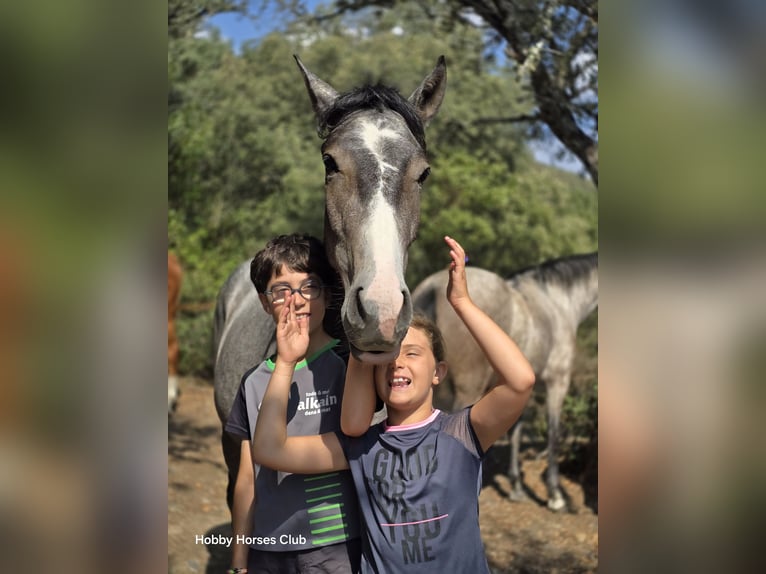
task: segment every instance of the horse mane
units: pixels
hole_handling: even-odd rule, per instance
[[[557,283],[566,287],[571,287],[583,279],[598,267],[598,251],[593,253],[572,255],[547,261],[535,266],[528,267],[513,273],[508,279],[516,279],[524,275],[530,277],[543,284]]]
[[[396,89],[380,84],[374,86],[368,85],[357,88],[339,96],[333,104],[319,117],[318,128],[320,136],[324,139],[350,114],[356,111],[370,109],[376,109],[382,111],[387,108],[402,116],[413,135],[425,152],[426,147],[425,128],[423,122],[414,106],[399,94]]]

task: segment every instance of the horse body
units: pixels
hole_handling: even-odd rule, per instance
[[[579,325],[597,306],[597,253],[562,258],[516,273],[507,280],[489,271],[473,267],[466,268],[471,297],[477,305],[498,323],[516,342],[533,367],[538,381],[545,384],[548,426],[548,467],[546,480],[549,496],[548,506],[553,510],[562,509],[567,505],[560,488],[557,457],[559,422],[564,399],[569,388],[574,357],[576,332]],[[448,304],[445,294],[449,273],[441,271],[425,279],[413,292],[413,305],[436,321],[444,337],[449,370],[447,379],[437,386],[434,393],[435,406],[447,410],[456,410],[476,402],[496,381],[491,367],[473,338]],[[524,498],[519,465],[519,450],[521,427],[521,421],[511,431],[511,464],[509,475],[512,487],[510,497],[516,501]]]
[[[250,261],[239,265],[224,284],[219,293],[216,304],[214,319],[213,345],[215,353],[215,374],[214,397],[216,409],[220,420],[224,422],[228,416],[241,381],[246,371],[257,365],[276,351],[275,327],[272,317],[264,311],[259,301],[257,292],[250,280]]]
[[[246,373],[276,351],[275,326],[273,320],[263,309],[258,299],[258,295],[249,277],[250,265],[248,261],[238,266],[221,288],[217,299],[214,318],[213,348],[215,353],[214,388],[214,400],[219,419],[225,424],[240,384]],[[233,503],[233,491],[239,466],[240,444],[227,433],[222,431],[221,439],[224,458],[228,470],[227,501],[230,508]]]
[[[309,71],[296,56],[316,116],[319,132],[323,139],[322,151],[325,168],[325,190],[324,243],[330,260],[342,280],[345,296],[339,315],[351,353],[362,362],[383,363],[396,356],[412,315],[411,296],[404,279],[409,245],[415,238],[419,221],[420,189],[429,172],[424,135],[425,127],[440,107],[446,87],[446,66],[443,56],[408,100],[386,86],[366,86],[342,95]],[[263,311],[254,287],[249,279],[249,260],[237,268],[220,291],[215,312],[214,346],[215,354],[214,380],[216,409],[222,422],[227,418],[243,375],[275,351],[273,319]],[[228,502],[231,507],[233,486],[239,464],[239,447],[224,431],[222,441],[229,474]]]

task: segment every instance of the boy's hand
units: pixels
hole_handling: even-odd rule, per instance
[[[461,245],[455,240],[448,236],[445,236],[445,241],[450,248],[450,256],[452,260],[449,266],[449,280],[446,294],[448,300],[453,307],[458,306],[461,302],[471,300],[468,293],[467,280],[465,270],[465,252]]]
[[[290,294],[286,298],[279,316],[276,332],[278,357],[283,360],[294,364],[304,358],[309,346],[309,326],[308,321],[298,320],[296,316],[294,301],[295,294]]]

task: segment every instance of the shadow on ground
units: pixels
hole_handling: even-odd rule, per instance
[[[209,556],[205,572],[205,574],[220,574],[226,571],[230,567],[231,553],[231,549],[223,545],[206,545]],[[231,525],[227,523],[213,527],[205,533],[205,537],[216,535],[228,537],[232,537],[232,532]]]
[[[188,419],[177,420],[171,419],[168,424],[168,452],[169,458],[179,461],[186,461],[211,465],[226,472],[225,465],[212,461],[206,456],[202,454],[212,438],[216,441],[221,431],[219,425],[196,425]]]
[[[506,566],[494,564],[491,558],[488,562],[491,574],[549,574],[553,573],[572,574],[582,574],[591,573],[592,569],[579,563],[579,557],[567,552],[558,554],[552,558],[550,552],[546,552],[545,545],[539,541],[533,541],[514,555],[514,565],[511,570]]]
[[[510,467],[510,444],[507,442],[499,441],[488,450],[484,460],[482,472],[482,488],[487,487],[493,487],[501,497],[507,498],[510,494],[508,488],[504,486],[496,479],[499,474],[507,478]],[[540,506],[546,506],[547,501],[539,497],[526,483],[522,471],[522,487],[524,492],[530,501]]]
[[[591,458],[593,448],[589,448],[583,452],[585,464],[578,460],[574,463],[561,462],[559,472],[568,479],[579,484],[583,488],[584,498],[584,505],[597,514],[598,491],[597,480],[597,458]],[[501,497],[508,498],[510,494],[507,480],[502,482],[498,481],[498,476],[507,477],[510,469],[510,443],[500,441],[489,449],[484,461],[482,479],[482,488],[489,487],[494,488]],[[522,488],[529,501],[542,507],[547,507],[547,500],[530,488],[522,470]],[[528,444],[522,451],[522,458],[527,460],[531,457],[540,456],[545,444]],[[566,503],[568,513],[576,513],[577,509],[565,485],[560,483],[560,488]],[[539,477],[543,484],[546,482],[544,470]]]

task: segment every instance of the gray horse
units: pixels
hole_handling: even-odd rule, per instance
[[[554,511],[564,510],[566,503],[560,488],[557,456],[559,423],[564,399],[569,388],[578,326],[597,307],[598,289],[598,262],[597,253],[560,258],[517,272],[506,280],[489,271],[473,267],[466,268],[470,294],[474,301],[512,336],[533,366],[538,382],[545,383],[548,421],[548,466],[546,480],[549,497],[547,506]],[[435,390],[434,403],[444,410],[455,410],[476,402],[494,383],[492,369],[482,353],[446,300],[447,271],[440,271],[426,278],[413,292],[413,305],[436,321],[444,336],[449,373],[447,378]],[[512,488],[510,498],[517,501],[525,498],[519,467],[520,422],[511,432],[511,465],[509,473]]]
[[[446,65],[443,57],[407,100],[387,86],[365,86],[341,95],[311,72],[296,57],[317,119],[319,133],[324,141],[321,149],[325,168],[325,213],[324,242],[331,262],[341,277],[345,295],[338,319],[352,354],[361,361],[376,363],[387,362],[396,355],[412,316],[411,296],[404,279],[409,246],[416,236],[419,219],[420,190],[430,171],[426,156],[425,127],[439,109],[446,89]],[[215,362],[214,371],[215,405],[221,422],[227,418],[243,375],[272,353],[275,349],[273,320],[263,311],[249,276],[249,262],[245,262],[234,271],[220,291],[215,311],[214,342]],[[239,464],[239,447],[223,432],[223,450],[229,473],[227,500],[231,506],[233,486]]]

